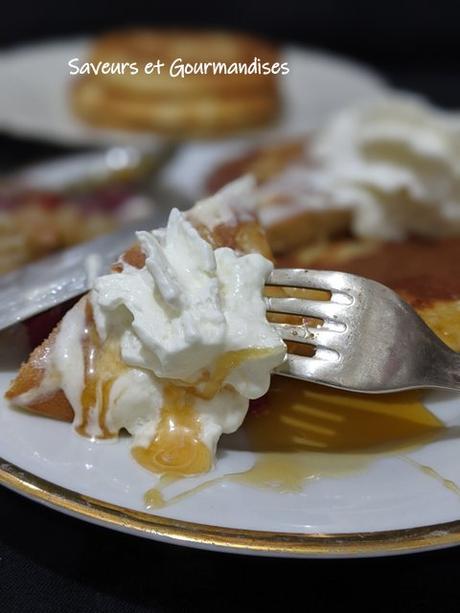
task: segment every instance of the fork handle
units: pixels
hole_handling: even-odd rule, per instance
[[[433,387],[439,387],[453,390],[460,391],[460,354],[446,348],[445,359],[437,363],[435,373],[433,373]]]

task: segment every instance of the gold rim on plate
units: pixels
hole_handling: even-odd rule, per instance
[[[322,533],[312,534],[247,530],[208,525],[172,519],[129,509],[74,492],[30,473],[0,458],[0,484],[42,504],[96,524],[145,537],[175,544],[235,552],[268,555],[310,557],[347,557],[398,554],[446,547],[460,544],[460,520],[434,525],[387,531],[333,534]]]

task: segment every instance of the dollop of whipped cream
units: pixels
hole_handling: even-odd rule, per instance
[[[145,266],[141,270],[125,264],[122,272],[103,276],[96,280],[91,296],[98,332],[103,340],[116,328],[121,328],[121,356],[126,365],[150,370],[158,377],[178,380],[193,384],[199,380],[205,369],[211,371],[218,357],[227,352],[253,348],[273,350],[257,360],[257,368],[251,368],[250,378],[245,363],[232,374],[232,380],[236,387],[248,392],[248,398],[258,397],[268,390],[271,369],[278,364],[284,353],[284,346],[274,328],[268,323],[262,292],[266,280],[273,268],[272,263],[258,253],[239,255],[232,249],[225,247],[214,250],[178,209],[172,209],[166,229],[136,233],[145,257]]]
[[[276,193],[289,197],[286,213],[301,209],[350,209],[352,216],[352,231],[356,236],[401,239],[409,235],[438,236],[460,233],[460,118],[458,114],[443,112],[414,97],[398,95],[350,108],[339,113],[312,137],[306,147],[306,163],[292,166],[261,188],[261,204]],[[265,224],[276,220],[277,212],[268,208],[265,213]]]
[[[213,452],[220,434],[234,431],[242,422],[250,400],[267,393],[272,369],[284,360],[286,348],[278,334],[266,319],[266,310],[262,292],[267,277],[272,269],[272,262],[257,253],[242,255],[227,247],[213,249],[184,215],[174,208],[165,229],[136,233],[146,260],[141,270],[125,263],[121,272],[100,277],[95,282],[90,298],[99,337],[104,341],[112,337],[120,340],[121,360],[129,369],[119,377],[112,389],[110,406],[107,413],[107,424],[112,431],[125,427],[136,437],[135,444],[147,445],[154,435],[164,403],[164,389],[172,382],[180,386],[192,386],[198,391],[194,408],[202,427],[202,439]],[[209,384],[217,376],[217,386],[210,392]]]

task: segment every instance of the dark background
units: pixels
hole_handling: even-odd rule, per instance
[[[343,610],[348,606],[360,611],[460,611],[460,549],[385,559],[338,561],[313,561],[249,558],[184,549],[144,541],[84,524],[37,505],[0,488],[0,612],[124,611],[316,611]],[[259,2],[247,0],[189,3],[129,0],[123,3],[82,0],[76,3],[46,0],[27,3],[7,0],[0,11],[0,47],[54,37],[98,32],[111,27],[135,24],[222,26],[258,32],[282,41],[292,41],[346,55],[379,69],[396,86],[417,91],[444,107],[460,107],[460,3],[443,1],[351,2],[336,0]],[[0,136],[0,167],[9,168],[32,159],[62,152],[59,148]]]
[[[22,1],[4,0],[0,17],[0,45],[5,46],[52,37],[100,32],[108,28],[132,25],[162,25],[215,26],[245,30],[262,34],[281,41],[293,41],[347,55],[383,70],[395,83],[427,92],[441,104],[452,106],[460,102],[460,87],[458,81],[458,62],[460,55],[460,2],[452,0],[355,0],[264,0],[207,0],[203,2],[126,0],[125,2],[84,0],[73,2],[61,0]]]

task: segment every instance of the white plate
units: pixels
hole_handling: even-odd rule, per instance
[[[460,395],[432,394],[427,406],[449,427],[442,437],[404,451],[347,455],[321,454],[331,473],[307,479],[299,491],[280,492],[276,487],[255,487],[221,476],[250,469],[257,458],[241,434],[222,441],[216,472],[199,479],[187,480],[164,491],[167,498],[214,479],[211,484],[154,513],[146,512],[142,496],[152,485],[152,477],[130,458],[127,438],[115,443],[92,443],[75,435],[69,425],[12,410],[0,399],[0,482],[31,498],[82,519],[144,537],[210,549],[259,554],[314,557],[381,555],[449,546],[460,542],[460,495],[454,483],[460,483]],[[0,102],[0,126],[7,131],[66,142],[99,144],[118,139],[118,134],[88,131],[69,117],[65,103],[67,59],[84,52],[86,43],[69,42],[15,50],[5,55],[0,70],[0,86],[10,102],[5,106]],[[293,71],[284,84],[289,117],[278,130],[289,133],[311,129],[337,108],[360,98],[378,95],[383,89],[378,79],[361,69],[323,55],[286,49]],[[219,144],[195,143],[185,147],[169,171],[169,179],[188,193],[199,193],[208,164],[247,144],[247,138]],[[1,397],[21,360],[18,341],[1,335],[0,348],[3,360],[0,376]],[[19,355],[11,355],[14,347]]]
[[[437,439],[402,450],[376,453],[334,454],[320,453],[320,461],[333,468],[329,475],[314,474],[296,491],[281,491],[274,485],[259,487],[221,476],[248,471],[260,455],[252,452],[242,434],[222,439],[216,470],[209,475],[176,483],[165,490],[166,499],[205,482],[213,482],[150,514],[144,506],[143,494],[153,485],[153,477],[130,458],[127,437],[115,442],[91,442],[75,434],[69,425],[11,409],[1,400],[0,411],[0,482],[31,498],[82,519],[144,537],[210,549],[273,555],[314,557],[380,555],[436,548],[460,543],[460,490],[454,484],[460,482],[460,395],[436,393],[431,395],[428,404],[431,411],[448,426]],[[3,355],[0,389],[3,393],[21,356],[13,354],[13,346],[19,351],[19,343],[4,335],[0,347]],[[309,456],[316,463],[319,457]]]
[[[14,48],[0,54],[0,129],[13,135],[32,137],[72,145],[104,145],[124,142],[148,144],[154,147],[163,142],[160,137],[153,135],[146,136],[133,133],[91,129],[80,122],[72,115],[68,102],[68,91],[74,77],[69,75],[68,61],[74,57],[85,58],[88,53],[88,39],[71,39]],[[304,129],[315,125],[331,112],[346,104],[374,95],[384,88],[382,80],[372,72],[355,64],[320,53],[294,48],[285,48],[283,54],[291,69],[290,74],[281,79],[285,108],[284,116],[275,131],[290,132],[296,129]]]

